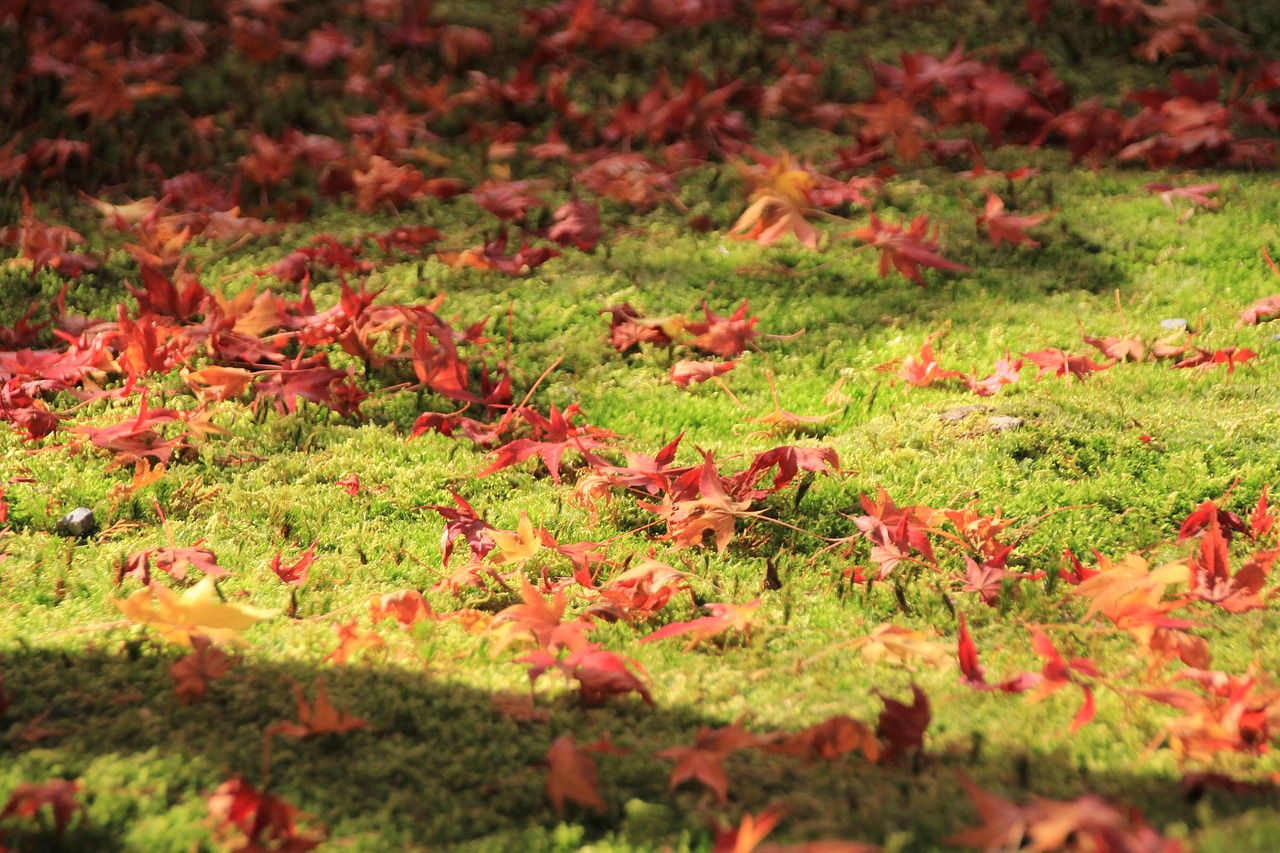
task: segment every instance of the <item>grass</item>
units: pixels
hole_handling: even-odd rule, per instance
[[[213,404],[217,434],[146,486],[72,428],[121,422],[138,412],[138,397],[89,403],[43,441],[0,430],[8,532],[0,532],[0,674],[11,703],[0,714],[0,796],[27,782],[78,778],[84,811],[60,834],[46,820],[0,820],[4,843],[18,850],[207,850],[235,844],[209,817],[208,795],[237,774],[294,804],[334,850],[711,850],[715,827],[780,806],[782,841],[849,837],[907,853],[947,848],[943,839],[978,821],[956,774],[1005,797],[1069,799],[1088,791],[1142,811],[1148,824],[1203,851],[1275,850],[1280,844],[1273,793],[1182,793],[1183,773],[1203,769],[1261,781],[1280,770],[1273,755],[1219,752],[1206,762],[1180,758],[1161,735],[1175,711],[1139,695],[1178,670],[1167,663],[1150,682],[1134,641],[1091,620],[1057,575],[1064,553],[1143,554],[1154,564],[1187,556],[1190,546],[1173,544],[1183,518],[1210,497],[1245,517],[1277,474],[1275,432],[1280,346],[1273,326],[1234,326],[1240,309],[1277,289],[1260,249],[1280,242],[1274,173],[1203,169],[1172,173],[1070,166],[1063,152],[1009,147],[987,154],[989,168],[1039,167],[1032,179],[971,181],[939,167],[905,167],[873,201],[878,216],[892,222],[926,213],[940,221],[944,253],[972,271],[928,276],[927,288],[877,274],[877,258],[830,223],[816,252],[789,240],[768,248],[726,236],[750,192],[731,164],[705,163],[681,177],[678,201],[643,213],[605,201],[606,237],[593,253],[571,251],[522,277],[453,268],[435,258],[385,261],[361,278],[384,302],[423,303],[440,294],[457,329],[484,318],[490,353],[509,361],[518,400],[528,391],[539,410],[578,404],[592,425],[618,433],[625,450],[650,454],[683,432],[679,460],[696,465],[705,449],[730,473],[785,442],[835,448],[845,471],[762,501],[767,520],[739,521],[730,548],[674,548],[631,495],[581,506],[570,494],[587,473],[570,452],[563,486],[532,461],[479,477],[493,457],[464,438],[408,434],[421,411],[456,408],[430,392],[378,393],[412,375],[397,365],[360,380],[374,394],[352,420],[304,402],[296,413],[251,412],[245,399]],[[485,617],[519,601],[510,588],[446,592],[437,512],[461,494],[496,529],[515,530],[523,512],[561,542],[607,542],[606,579],[650,552],[690,575],[692,590],[639,627],[601,621],[590,638],[642,667],[655,704],[627,695],[588,708],[551,675],[530,690],[522,653],[446,615],[405,628],[367,618],[370,596],[422,589],[438,615],[470,608]],[[342,134],[348,100],[278,62],[281,100],[230,97],[256,69],[226,55],[183,87],[191,114],[229,110],[227,138],[202,144],[179,119],[88,126],[97,154],[85,171],[30,187],[40,218],[80,228],[104,265],[71,281],[12,262],[0,270],[0,322],[11,326],[34,300],[47,305],[65,284],[68,307],[111,319],[138,267],[75,194],[82,178],[98,197],[156,191],[126,153],[148,152],[164,169],[189,156],[206,169],[231,169],[250,126]],[[888,61],[911,49],[945,54],[960,31],[980,56],[1007,59],[1029,37],[1083,95],[1162,83],[1183,56],[1152,68],[1127,60],[1131,42],[1058,6],[1047,29],[1014,32],[983,2],[933,14],[880,12],[815,47],[831,99],[867,98],[872,83],[861,56]],[[245,630],[240,662],[195,705],[179,701],[167,668],[184,652],[122,617],[114,602],[141,587],[114,579],[123,560],[141,549],[202,543],[232,575],[218,584],[224,601],[295,611]],[[990,608],[964,589],[959,555],[946,555],[947,575],[904,565],[882,583],[854,583],[852,570],[870,565],[866,541],[832,549],[879,487],[899,503],[1000,514],[1023,532],[1009,567],[1045,577],[1006,586]],[[668,787],[672,764],[655,753],[691,743],[700,729],[738,722],[755,733],[793,732],[840,713],[874,724],[886,696],[904,700],[917,684],[933,711],[923,750],[882,766],[854,754],[810,761],[755,749],[728,757],[728,804],[696,784]],[[913,355],[933,333],[944,366],[983,373],[1002,355],[1056,347],[1080,354],[1082,334],[1162,336],[1170,319],[1185,319],[1203,348],[1250,347],[1259,357],[1235,369],[1170,370],[1168,363],[1119,364],[1080,381],[1024,374],[993,398],[977,399],[960,384],[912,388],[879,366]],[[406,223],[439,227],[453,247],[473,246],[496,223],[464,196],[364,214],[340,200],[318,200],[308,220],[234,245],[197,239],[187,255],[206,288],[298,290],[258,273],[319,233],[347,241]],[[886,622],[925,632],[953,650],[959,612],[966,614],[991,680],[1040,667],[1028,630],[1043,626],[1067,656],[1090,656],[1104,674],[1095,722],[1068,734],[1082,694],[1073,687],[1039,703],[961,685],[955,666],[867,661],[849,642]],[[726,315],[746,299],[765,337],[723,381],[680,390],[666,373],[689,349],[650,347],[622,356],[609,347],[606,307],[627,301],[653,315],[699,315],[701,302]],[[588,57],[572,83],[584,103],[642,94],[665,55],[681,55],[685,67],[758,69],[787,50],[715,25],[618,57]],[[1237,615],[1199,604],[1186,608],[1224,673],[1275,672],[1280,663],[1274,606]],[[559,815],[547,799],[545,753],[564,733],[585,745],[606,734],[625,752],[597,756],[603,811],[571,803]],[[1033,231],[1043,247],[992,247],[972,226],[986,186],[1054,218]],[[322,679],[336,708],[367,720],[368,729],[297,740],[277,736],[264,769],[264,732],[298,714],[292,684],[312,698]],[[757,627],[685,648],[681,641],[639,642],[659,626],[703,616],[698,604],[758,599]],[[522,39],[480,4],[440,4],[439,19],[494,29],[513,51],[486,59],[489,74],[507,73]],[[821,163],[839,140],[778,121],[754,142]],[[1219,182],[1220,211],[1165,206],[1143,186]],[[316,561],[294,600],[268,566],[278,550],[289,563],[315,541]],[[831,418],[803,436],[771,435],[756,421],[776,408]],[[351,621],[385,643],[335,666],[336,626]],[[489,164],[463,137],[440,142],[454,173],[477,181]],[[55,520],[76,507],[92,508],[103,532],[83,540],[54,535]],[[151,405],[194,406],[176,372],[148,378]],[[53,91],[26,104],[47,135],[84,129],[57,116]],[[568,561],[544,551],[522,567],[530,579],[569,577]],[[338,278],[319,271],[310,288],[321,309],[340,298]],[[1279,39],[1274,22],[1234,20],[1265,50]],[[568,199],[567,167],[549,166],[557,201]],[[941,415],[974,402],[990,408],[956,420]],[[277,197],[314,194],[304,177]],[[1015,429],[994,429],[992,414],[1020,419]],[[590,596],[572,590],[569,612],[581,612]],[[49,401],[60,412],[77,402],[65,391]],[[701,234],[687,224],[703,214],[715,227]],[[354,475],[363,488],[349,496],[338,482]],[[1090,57],[1078,73],[1066,71],[1071,54]],[[16,220],[18,185],[4,200]],[[2,54],[12,75],[20,48]]]

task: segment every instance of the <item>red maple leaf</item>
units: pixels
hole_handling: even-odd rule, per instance
[[[807,762],[819,757],[829,761],[850,752],[859,751],[871,762],[877,761],[880,754],[880,743],[869,725],[845,715],[836,715],[793,734],[783,736],[780,740],[769,747],[769,751],[803,757]]]
[[[964,614],[960,613],[959,618],[958,658],[962,676],[961,682],[967,686],[981,691],[998,690],[1010,693],[1022,692],[1038,685],[1042,679],[1040,674],[1024,672],[998,684],[990,684],[986,681],[984,671],[979,662],[977,648],[969,632]]]
[[[600,213],[598,204],[589,205],[585,202],[575,198],[558,207],[552,217],[555,222],[547,233],[548,238],[562,246],[575,245],[580,251],[590,251],[596,246],[603,233],[600,224]]]
[[[529,208],[543,205],[544,201],[537,193],[548,188],[549,182],[541,180],[496,181],[490,180],[473,189],[471,195],[477,204],[503,221],[511,221],[525,218]]]
[[[0,820],[11,818],[34,819],[46,805],[52,814],[55,834],[61,838],[75,813],[83,811],[84,807],[76,799],[83,786],[79,780],[56,779],[43,783],[21,783],[14,788],[0,814]]]
[[[191,634],[192,651],[169,666],[168,670],[175,683],[175,693],[179,700],[187,704],[194,704],[203,700],[207,693],[209,682],[224,676],[242,658],[229,656],[216,647],[208,637],[202,634]]]
[[[550,474],[552,481],[557,484],[561,483],[560,467],[563,454],[570,449],[576,449],[587,462],[594,465],[602,461],[591,451],[609,446],[609,440],[617,437],[614,433],[585,424],[575,425],[572,419],[582,414],[575,402],[562,411],[552,404],[547,417],[524,405],[514,410],[514,414],[524,419],[533,430],[533,437],[514,440],[497,448],[494,461],[479,476],[485,476],[536,456],[542,459]]]
[[[952,378],[962,378],[963,374],[959,371],[941,368],[932,347],[932,341],[938,334],[933,334],[923,343],[918,354],[908,355],[896,375],[910,384],[919,387],[928,387],[934,383]]]
[[[509,238],[504,228],[494,238],[487,240],[480,246],[467,249],[455,255],[440,254],[441,259],[452,266],[499,271],[512,276],[524,275],[555,257],[559,257],[561,253],[554,249],[544,246],[533,248],[525,240],[511,256],[506,254],[509,243]]]
[[[278,550],[272,557],[270,567],[277,577],[284,583],[292,587],[299,587],[305,583],[309,569],[315,559],[315,548],[318,541],[318,537],[300,556],[293,565],[284,565],[282,559],[282,551]]]
[[[642,638],[641,643],[652,642],[676,636],[690,635],[690,639],[686,646],[686,650],[692,649],[702,641],[716,636],[727,631],[734,630],[749,638],[751,630],[756,621],[750,615],[760,606],[761,600],[758,598],[743,605],[736,605],[725,603],[711,603],[704,606],[711,615],[686,621],[670,623]]]
[[[978,227],[984,227],[993,244],[998,247],[1006,242],[1015,245],[1023,244],[1037,249],[1041,244],[1025,234],[1025,229],[1039,225],[1051,217],[1051,213],[1018,216],[1006,212],[1004,200],[988,189],[985,210],[977,219]]]
[[[446,522],[442,537],[443,564],[447,567],[452,556],[456,542],[460,537],[468,546],[475,560],[483,559],[495,546],[495,542],[488,532],[495,528],[483,519],[466,500],[456,493],[451,491],[456,507],[428,505],[422,508],[434,510],[442,516]]]
[[[1212,522],[1216,522],[1224,539],[1229,542],[1234,533],[1249,533],[1249,528],[1238,514],[1219,508],[1215,501],[1208,499],[1186,517],[1180,527],[1176,543],[1180,544],[1187,539],[1204,533]]]
[[[375,595],[370,598],[370,622],[376,624],[391,617],[407,628],[418,622],[432,619],[434,614],[429,604],[418,590],[409,589],[381,595]]]
[[[1038,380],[1050,374],[1062,377],[1074,377],[1083,379],[1095,372],[1109,368],[1113,363],[1097,364],[1086,356],[1072,355],[1055,348],[1049,348],[1029,353],[1023,353],[1024,357],[1029,360],[1039,368],[1036,378]]]
[[[1189,561],[1188,593],[1193,599],[1213,603],[1228,611],[1237,613],[1265,607],[1260,592],[1272,564],[1280,552],[1259,552],[1232,575],[1229,566],[1228,540],[1219,522],[1218,514],[1209,514],[1207,527],[1199,545],[1199,556],[1193,554]]]
[[[925,283],[920,268],[924,267],[948,271],[967,271],[969,267],[947,260],[937,253],[938,245],[936,230],[930,235],[930,221],[926,215],[918,216],[907,226],[884,223],[872,213],[867,226],[840,236],[853,236],[880,250],[879,274],[881,278],[887,277],[891,266],[908,279],[923,287]]]
[[[1194,347],[1195,354],[1187,357],[1171,366],[1176,369],[1198,368],[1204,371],[1225,363],[1229,374],[1234,372],[1236,365],[1245,363],[1256,358],[1257,353],[1247,348],[1231,346],[1214,351]]]
[[[203,313],[209,295],[194,277],[187,278],[181,291],[168,276],[151,264],[144,263],[139,266],[143,286],[140,290],[127,283],[127,287],[138,303],[139,315],[154,314],[186,322]]]
[[[1043,632],[1035,630],[1032,637],[1032,649],[1046,660],[1040,674],[1042,678],[1038,691],[1029,697],[1030,701],[1037,701],[1055,693],[1070,684],[1078,685],[1084,694],[1084,703],[1072,721],[1068,731],[1074,732],[1093,719],[1096,711],[1092,689],[1089,685],[1078,680],[1079,675],[1095,678],[1102,677],[1095,664],[1090,658],[1076,657],[1069,661],[1063,658]]]
[[[218,564],[214,552],[202,546],[195,546],[178,548],[174,547],[147,549],[129,555],[122,563],[116,577],[116,585],[120,584],[125,577],[133,577],[148,586],[151,582],[151,567],[166,573],[176,580],[185,580],[188,568],[193,568],[210,577],[219,578],[229,576],[228,572]]]
[[[705,362],[682,360],[674,363],[670,371],[670,377],[675,384],[680,387],[687,387],[691,384],[699,384],[728,373],[737,366],[737,361],[719,362]]]
[[[220,831],[233,828],[245,837],[247,844],[240,849],[247,851],[262,851],[273,850],[301,853],[318,847],[324,840],[324,832],[302,832],[296,824],[298,810],[279,797],[256,789],[242,778],[237,777],[223,783],[207,800],[210,816]]]
[[[713,457],[707,452],[702,466],[685,474],[666,497],[661,507],[643,506],[657,511],[667,522],[668,532],[666,537],[680,547],[700,546],[707,532],[713,533],[718,554],[723,554],[735,532],[735,519],[757,515],[749,510],[750,500],[735,500],[725,491],[725,484],[717,471]],[[693,478],[696,470],[696,486]]]
[[[924,735],[931,718],[931,712],[927,697],[921,688],[912,683],[913,700],[909,705],[878,693],[885,706],[878,718],[876,734],[885,745],[879,758],[883,764],[906,752],[923,749]]]
[[[748,316],[749,304],[745,299],[730,317],[715,314],[704,301],[703,306],[705,322],[695,321],[685,322],[684,329],[695,336],[692,340],[684,341],[687,345],[724,358],[731,358],[742,353],[760,333],[754,330],[759,318]]]

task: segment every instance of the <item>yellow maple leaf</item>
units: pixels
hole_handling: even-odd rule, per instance
[[[936,667],[948,666],[953,660],[951,647],[928,640],[925,633],[883,622],[867,636],[855,639],[850,645],[855,648],[861,647],[861,655],[866,663],[873,664],[882,661],[895,664],[904,663],[915,656]]]
[[[202,635],[214,643],[239,642],[238,632],[258,622],[279,615],[280,609],[256,608],[248,605],[225,603],[221,601],[212,578],[207,577],[181,595],[159,584],[153,584],[124,599],[110,599],[131,622],[154,627],[166,640],[190,648],[192,635]]]
[[[526,512],[522,512],[520,521],[515,531],[493,530],[488,532],[500,553],[492,561],[496,566],[523,561],[535,555],[543,546],[543,529],[535,528]]]

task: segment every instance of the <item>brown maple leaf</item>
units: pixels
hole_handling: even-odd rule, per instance
[[[192,651],[171,664],[168,670],[175,682],[175,693],[183,703],[192,704],[200,702],[206,696],[209,682],[222,677],[236,664],[242,661],[241,657],[231,657],[216,647],[209,638],[202,635],[193,635],[191,639]]]
[[[698,732],[693,746],[668,748],[655,753],[655,758],[676,761],[669,782],[669,789],[674,790],[683,782],[693,780],[700,782],[714,793],[722,806],[728,804],[728,776],[723,764],[732,753],[741,749],[758,747],[764,744],[764,739],[743,729],[738,722],[718,729],[703,727]]]
[[[606,734],[597,741],[580,747],[575,744],[572,734],[565,734],[553,741],[544,758],[548,769],[546,783],[547,795],[558,814],[563,814],[565,801],[569,800],[599,811],[605,811],[607,806],[599,792],[596,761],[590,753],[624,755],[627,751],[613,745]]]

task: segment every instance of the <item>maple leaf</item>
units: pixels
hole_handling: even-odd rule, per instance
[[[880,743],[869,725],[845,715],[836,715],[793,734],[787,735],[768,747],[770,751],[803,757],[807,762],[819,757],[829,761],[850,752],[859,751],[869,761],[876,762],[880,754]]]
[[[1154,182],[1144,185],[1144,189],[1157,195],[1166,206],[1173,208],[1173,199],[1178,198],[1186,199],[1194,205],[1202,206],[1210,210],[1218,210],[1221,206],[1221,202],[1209,197],[1220,190],[1221,185],[1217,183],[1190,185],[1178,187],[1162,182]]]
[[[736,631],[748,639],[756,621],[751,615],[761,605],[761,599],[757,598],[745,604],[737,605],[726,603],[711,603],[703,605],[710,615],[683,622],[673,622],[642,638],[641,643],[652,642],[675,636],[692,635],[684,650],[689,651],[704,640],[730,630]]]
[[[369,214],[385,204],[394,207],[402,206],[413,200],[428,195],[427,179],[417,168],[408,164],[397,166],[383,156],[373,155],[369,159],[366,167],[352,172],[351,179],[353,183],[358,209]]]
[[[20,783],[13,790],[0,813],[0,820],[11,818],[28,819],[35,818],[43,808],[48,807],[53,817],[55,835],[61,838],[75,813],[84,811],[84,806],[76,800],[83,786],[80,780],[55,779],[44,783]]]
[[[1095,678],[1102,677],[1092,659],[1079,657],[1073,658],[1069,661],[1063,658],[1053,645],[1051,640],[1042,632],[1035,630],[1032,637],[1032,649],[1046,660],[1041,672],[1042,680],[1036,693],[1028,697],[1030,701],[1035,702],[1055,693],[1069,684],[1077,684],[1084,694],[1084,703],[1070,724],[1069,731],[1073,733],[1093,719],[1096,709],[1092,690],[1089,685],[1079,682],[1074,673]]]
[[[1242,675],[1192,668],[1180,670],[1174,681],[1191,681],[1199,691],[1166,686],[1141,691],[1141,695],[1183,711],[1184,715],[1165,722],[1165,732],[1176,754],[1202,760],[1209,760],[1227,750],[1243,752],[1257,755],[1267,750],[1274,736],[1270,725],[1280,707],[1280,693],[1270,681],[1255,674],[1252,668]]]
[[[522,511],[517,529],[513,531],[490,529],[488,534],[499,554],[490,561],[495,565],[522,562],[536,555],[545,545],[554,547],[555,542],[544,528],[535,528],[526,512]]]
[[[236,664],[242,661],[241,657],[231,657],[216,647],[206,635],[192,635],[192,651],[172,663],[168,669],[175,682],[175,692],[179,700],[187,704],[194,704],[203,700],[207,693],[209,682],[222,677]]]
[[[1249,533],[1249,528],[1237,513],[1221,509],[1213,500],[1207,500],[1188,515],[1180,526],[1176,543],[1180,544],[1189,538],[1200,535],[1206,531],[1212,521],[1216,521],[1223,537],[1229,542],[1234,533]]]
[[[166,640],[185,646],[192,646],[192,636],[203,635],[213,642],[220,643],[238,641],[240,631],[258,622],[278,615],[280,611],[222,602],[213,577],[206,576],[197,584],[179,595],[170,589],[154,583],[124,599],[110,599],[131,622],[154,627]]]
[[[564,453],[570,448],[578,450],[589,463],[595,464],[599,458],[591,451],[608,446],[608,440],[617,437],[614,433],[585,424],[576,425],[572,419],[582,414],[575,402],[562,411],[552,404],[547,418],[529,407],[518,407],[513,413],[524,419],[534,430],[534,438],[514,440],[496,449],[494,462],[477,476],[482,477],[536,456],[543,460],[555,484],[560,485],[560,464]]]
[[[986,681],[984,671],[979,661],[977,649],[968,629],[965,614],[958,614],[959,624],[958,650],[957,655],[962,675],[961,682],[971,688],[984,691],[995,690],[1011,693],[1023,692],[1038,685],[1041,680],[1040,674],[1023,672],[998,684],[990,684]]]
[[[1268,498],[1268,485],[1264,484],[1257,503],[1250,517],[1250,537],[1256,541],[1266,536],[1273,529],[1275,522],[1275,517],[1269,505]],[[1,524],[4,519],[0,519]]]
[[[1135,335],[1130,335],[1122,338],[1112,337],[1099,338],[1083,336],[1084,342],[1096,348],[1107,357],[1117,362],[1129,361],[1140,362],[1144,360],[1146,354],[1145,345],[1141,338]]]
[[[1260,592],[1272,564],[1280,552],[1261,552],[1231,575],[1227,539],[1219,523],[1218,516],[1215,512],[1209,516],[1207,529],[1200,541],[1199,556],[1192,555],[1189,562],[1188,593],[1194,599],[1215,604],[1230,612],[1238,613],[1265,607]]]
[[[512,276],[524,275],[555,257],[559,257],[561,253],[554,249],[544,246],[533,248],[525,240],[511,256],[506,254],[509,243],[509,238],[504,228],[492,239],[477,247],[470,248],[453,255],[442,253],[438,255],[446,264],[455,267],[470,267],[478,269],[499,271]]]
[[[219,786],[207,800],[210,815],[218,829],[234,828],[244,836],[247,843],[239,849],[245,853],[272,850],[300,853],[316,848],[324,841],[325,832],[302,833],[294,823],[298,810],[280,798],[258,790],[240,777],[235,777]]]
[[[736,367],[738,362],[734,361],[722,362],[705,362],[682,360],[674,363],[670,371],[670,376],[673,382],[679,387],[687,387],[691,384],[699,384],[726,374]]]
[[[1247,308],[1240,312],[1236,327],[1239,328],[1245,325],[1256,325],[1263,322],[1268,322],[1280,317],[1280,293],[1257,300],[1250,304]]]
[[[849,644],[851,648],[860,648],[863,661],[870,665],[883,661],[893,664],[905,664],[910,658],[918,658],[935,667],[943,667],[951,662],[951,654],[942,644],[929,641],[926,633],[882,622],[866,636],[857,638]]]
[[[1212,16],[1220,4],[1218,0],[1165,0],[1158,6],[1143,4],[1140,9],[1152,26],[1143,30],[1150,35],[1146,41],[1136,48],[1136,52],[1145,60],[1153,63],[1185,47],[1189,47],[1201,53],[1208,53],[1213,47],[1212,39],[1200,26],[1201,17]]]
[[[834,449],[829,447],[803,447],[792,445],[783,445],[759,453],[748,468],[734,477],[735,482],[734,493],[754,500],[776,492],[794,481],[801,470],[815,474],[837,474],[846,473],[841,469],[838,455]],[[747,488],[756,486],[760,479],[776,467],[772,484],[766,489]]]
[[[984,227],[993,244],[998,247],[1006,242],[1015,245],[1023,244],[1037,249],[1041,244],[1025,235],[1025,229],[1039,225],[1051,217],[1052,213],[1020,216],[1006,213],[1004,200],[988,189],[984,212],[977,219],[978,227]]]
[[[751,197],[752,202],[729,230],[729,235],[739,235],[744,239],[753,239],[762,246],[771,245],[791,232],[806,248],[817,249],[820,233],[805,217],[809,209],[807,194],[816,184],[813,175],[806,170],[792,167],[789,155],[784,155],[773,162]]]
[[[1234,373],[1236,365],[1244,363],[1257,358],[1257,353],[1247,348],[1232,346],[1213,351],[1195,347],[1196,353],[1172,365],[1176,369],[1197,368],[1203,370],[1207,370],[1222,364],[1227,364],[1228,374]]]
[[[567,602],[564,588],[556,588],[551,602],[547,601],[526,578],[522,578],[521,593],[522,603],[510,606],[495,615],[487,631],[497,638],[491,653],[495,657],[514,641],[530,637],[542,651],[554,654],[562,649],[567,649],[571,652],[583,649],[589,645],[584,633],[594,627],[592,623],[578,619],[567,621],[563,618]]]
[[[598,204],[589,205],[575,197],[555,210],[552,217],[555,222],[547,232],[548,239],[562,246],[574,245],[580,250],[585,252],[594,249],[603,233],[600,224],[600,213]]]
[[[713,532],[718,554],[723,554],[734,534],[735,518],[759,515],[748,510],[750,500],[732,500],[717,472],[713,457],[707,452],[703,465],[686,473],[683,478],[689,478],[697,471],[697,490],[693,490],[691,483],[678,495],[669,494],[665,505],[657,510],[667,522],[668,530],[666,538],[673,540],[678,548],[701,545],[707,531]],[[651,505],[643,504],[646,508],[655,509]]]
[[[245,369],[212,365],[192,372],[186,368],[181,368],[180,377],[201,402],[212,402],[223,401],[240,398],[253,380],[253,374]]]
[[[938,244],[935,228],[933,235],[929,234],[930,222],[926,215],[917,216],[909,226],[888,224],[881,221],[872,212],[867,226],[840,236],[853,236],[880,250],[879,276],[886,278],[891,266],[908,279],[924,288],[925,284],[920,268],[924,267],[956,272],[967,271],[968,267],[948,260],[937,254]]]
[[[943,381],[950,378],[963,377],[962,373],[956,370],[942,369],[934,353],[932,342],[939,334],[929,336],[922,345],[918,354],[908,355],[896,375],[912,385],[919,387],[927,387],[936,382]]]
[[[730,317],[725,317],[712,312],[705,301],[702,306],[706,322],[688,321],[684,323],[684,329],[696,337],[683,343],[702,351],[725,358],[731,358],[742,353],[759,334],[754,328],[758,322],[758,317],[748,317],[749,304],[745,299]]]
[[[880,757],[880,763],[886,763],[909,751],[922,749],[924,735],[931,718],[930,706],[927,697],[921,688],[912,683],[913,700],[910,705],[877,693],[885,705],[878,718],[876,734],[885,745]]]
[[[420,621],[426,621],[434,618],[434,614],[429,604],[419,591],[410,589],[387,594],[370,596],[369,609],[370,620],[374,625],[388,618],[392,618],[407,628]]]
[[[689,780],[698,781],[714,793],[722,806],[728,804],[728,776],[723,764],[732,753],[745,748],[753,748],[763,745],[763,740],[758,736],[744,730],[738,722],[721,728],[700,727],[693,746],[673,747],[655,752],[655,758],[676,761],[669,782],[669,790],[674,790],[682,783]]]
[[[1070,355],[1056,348],[1048,348],[1030,353],[1023,353],[1024,357],[1029,360],[1039,368],[1036,378],[1037,381],[1046,375],[1051,374],[1062,377],[1074,377],[1083,379],[1094,373],[1111,367],[1114,363],[1097,364],[1086,356]]]
[[[982,790],[960,772],[959,778],[978,812],[983,824],[943,839],[942,843],[988,850],[1023,850],[1045,853],[1058,850],[1157,851],[1161,853],[1186,853],[1181,843],[1162,837],[1143,823],[1140,814],[1133,810],[1119,808],[1092,794],[1085,794],[1073,801],[1057,801],[1034,797],[1028,805],[1021,806]]]
[[[152,566],[179,581],[185,580],[188,568],[194,568],[210,578],[219,579],[230,574],[216,563],[216,555],[210,549],[198,546],[182,548],[164,548],[148,549],[130,554],[122,563],[116,579],[117,587],[125,577],[134,577],[147,586],[151,583],[151,571]]]
[[[472,190],[472,197],[477,204],[503,221],[523,219],[529,208],[545,204],[536,193],[546,190],[550,182],[541,180],[491,181],[484,183]]]
[[[999,392],[1004,385],[1016,383],[1020,378],[1020,371],[1023,363],[1023,359],[1011,360],[1007,350],[1004,358],[996,361],[994,373],[982,379],[977,378],[976,368],[970,375],[961,375],[972,392],[979,396],[991,396]]]
[[[346,623],[333,622],[333,627],[339,639],[339,646],[327,655],[324,660],[340,666],[345,666],[350,658],[355,654],[363,650],[383,647],[387,644],[381,635],[373,631],[361,633],[357,628],[358,620],[354,618]]]
[[[315,699],[313,704],[308,704],[302,686],[295,681],[293,685],[298,717],[298,721],[281,721],[273,724],[266,729],[264,737],[268,742],[276,735],[295,738],[303,738],[329,734],[340,734],[356,730],[368,729],[369,725],[365,719],[338,710],[331,704],[323,677],[315,680]]]
[[[637,565],[612,578],[598,589],[599,600],[586,609],[587,614],[598,615],[611,620],[621,619],[632,621],[645,619],[662,610],[676,593],[689,589],[684,573],[654,558],[650,554]]]
[[[544,759],[548,768],[546,783],[547,795],[558,814],[563,815],[565,801],[569,800],[589,808],[603,811],[608,808],[598,790],[596,762],[589,752],[607,751],[611,748],[606,737],[596,744],[580,747],[576,746],[571,733],[556,738],[546,752]]]
[[[852,112],[866,121],[858,136],[865,145],[877,144],[886,139],[893,142],[895,156],[904,162],[911,163],[917,162],[926,148],[925,136],[934,130],[933,122],[918,113],[916,105],[911,97],[892,96],[887,93],[878,93],[875,101],[853,105]]]
[[[278,550],[272,557],[270,566],[274,574],[284,583],[292,587],[300,587],[305,583],[309,569],[315,559],[315,549],[318,539],[316,539],[300,556],[298,560],[292,565],[284,565],[282,561],[282,551]]]
[[[460,538],[468,545],[474,558],[478,560],[483,558],[495,547],[495,543],[488,531],[494,530],[492,526],[480,516],[468,502],[455,492],[450,491],[456,505],[452,507],[429,505],[422,508],[434,510],[442,516],[446,522],[442,537],[443,564],[447,567],[452,556],[456,541]]]

